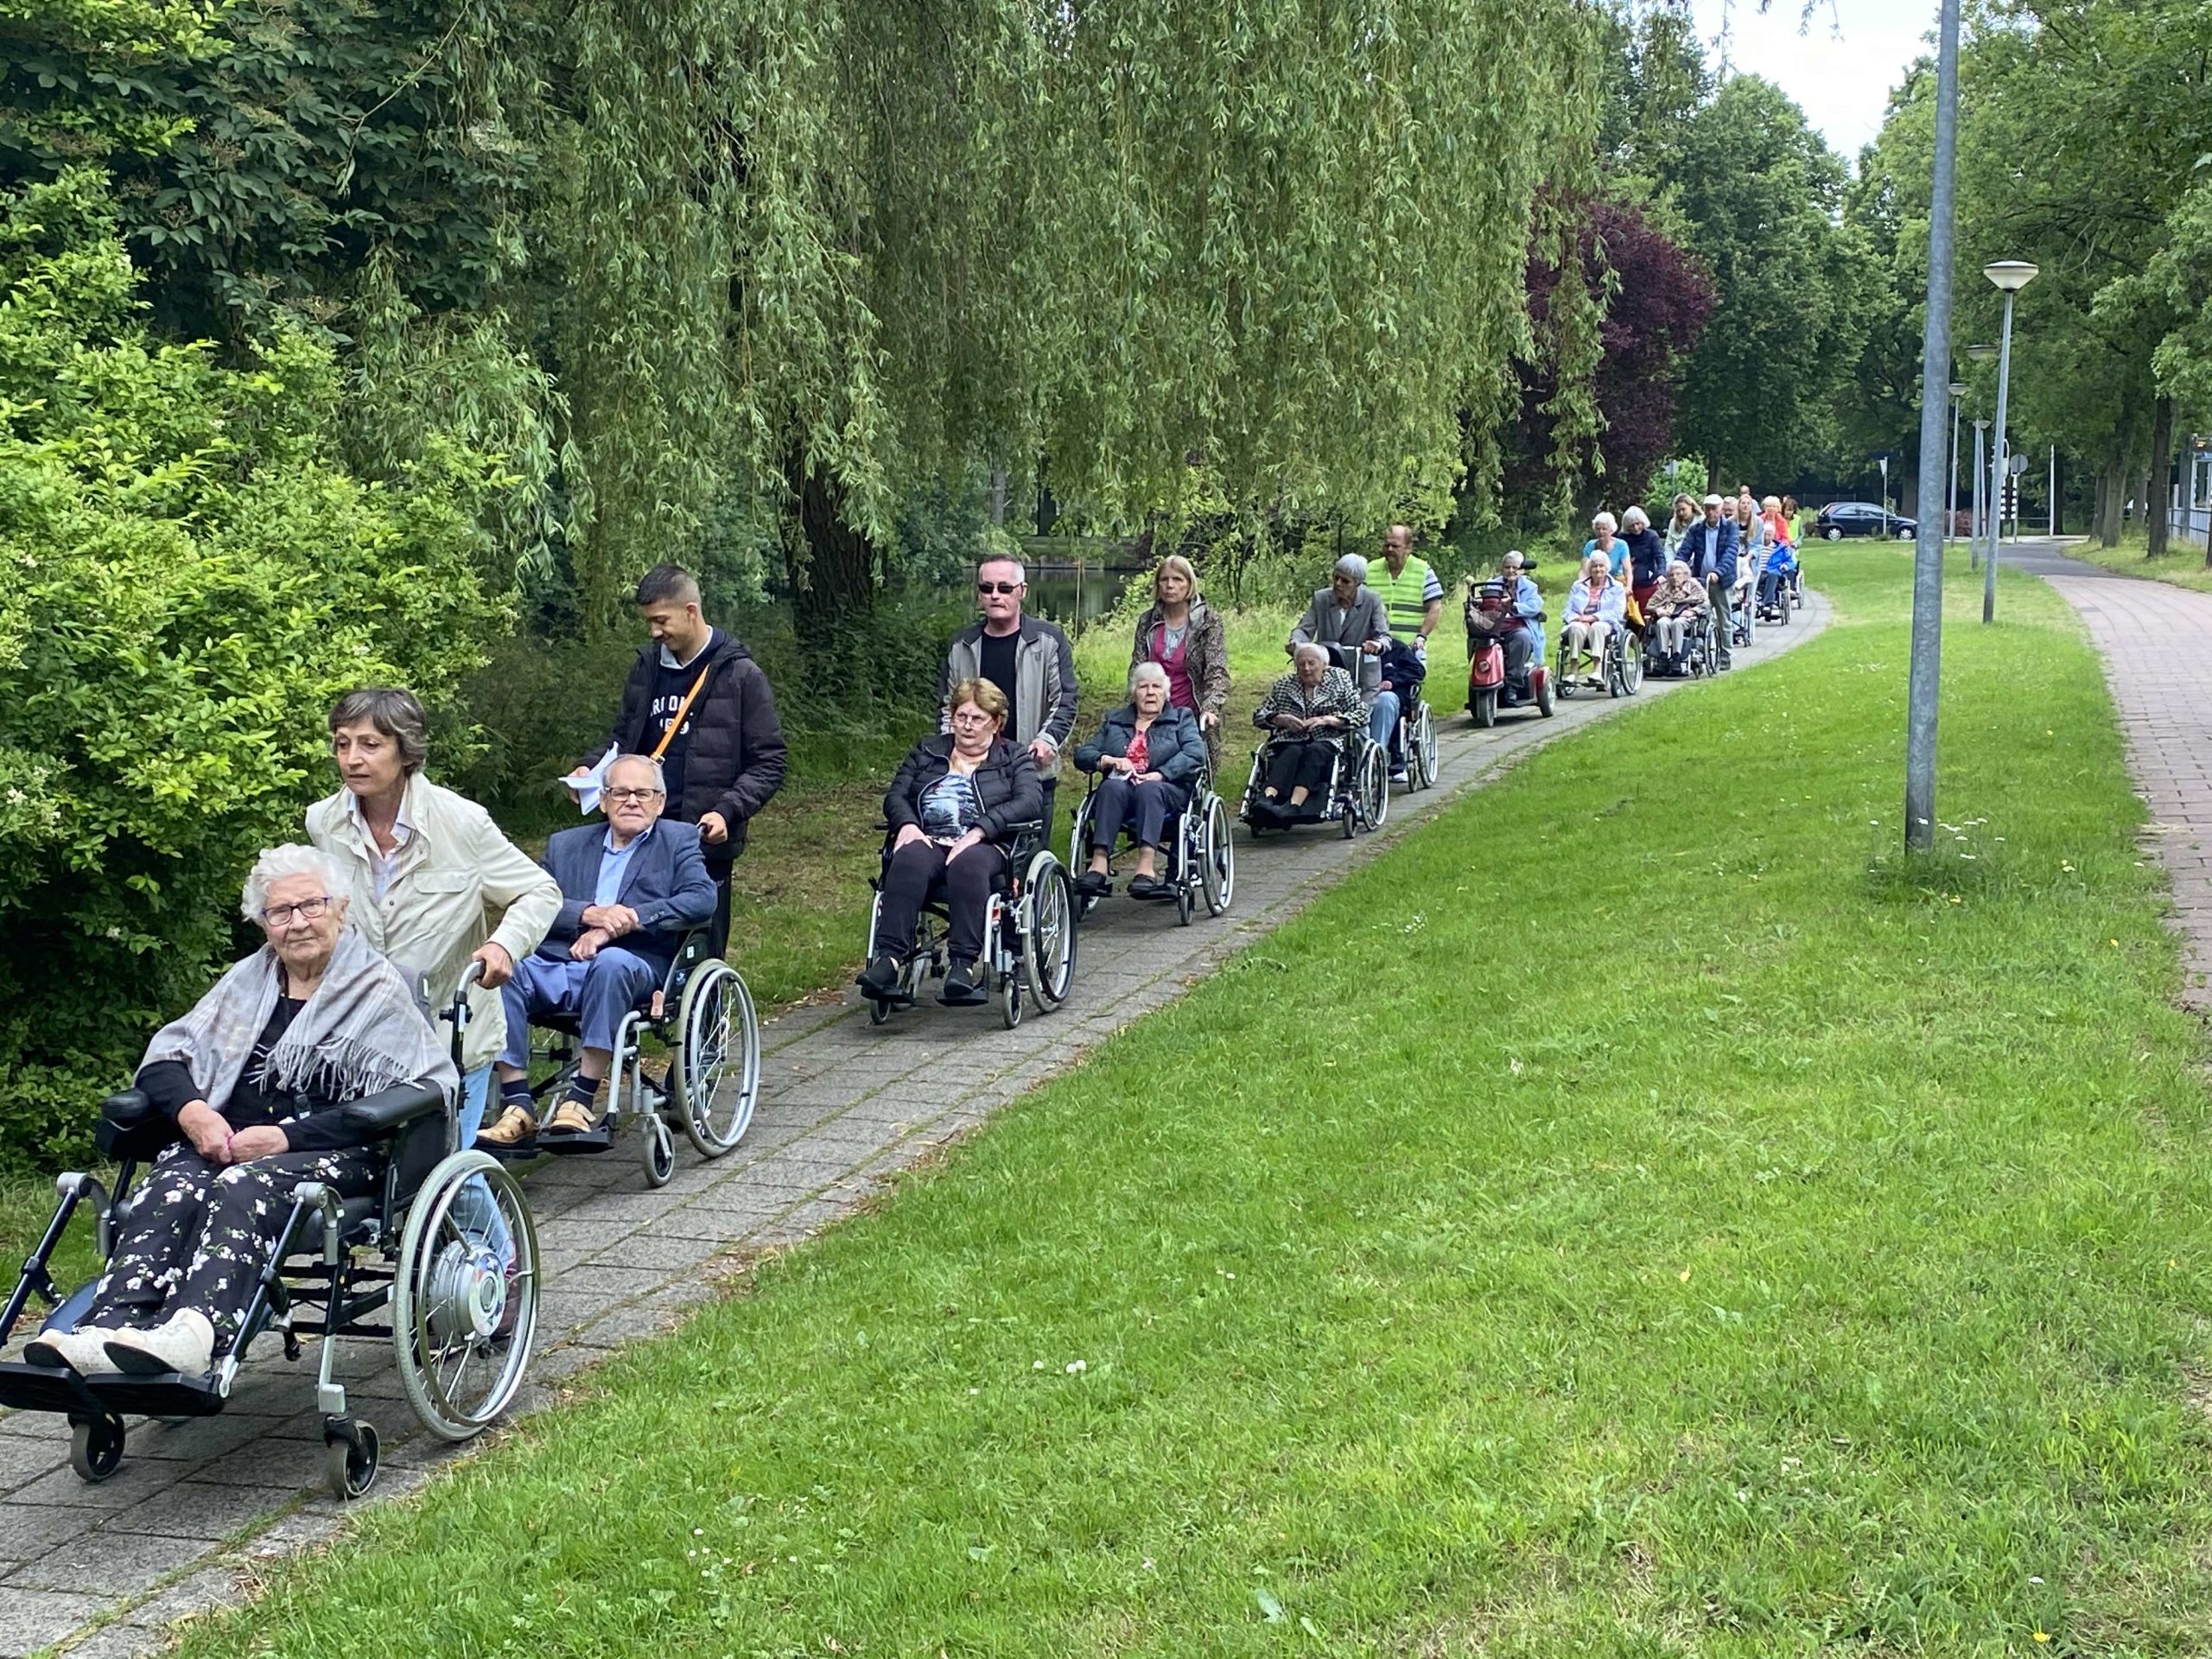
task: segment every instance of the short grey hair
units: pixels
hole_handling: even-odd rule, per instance
[[[1525,555],[1519,549],[1507,550],[1501,562],[1502,567],[1508,566],[1516,569],[1524,567],[1526,563]]]
[[[1364,582],[1370,568],[1368,560],[1363,556],[1356,554],[1346,554],[1338,559],[1333,568],[1335,573],[1350,575],[1356,582]]]
[[[1632,531],[1649,527],[1649,520],[1648,513],[1640,506],[1630,506],[1625,510],[1622,516],[1622,526]]]
[[[1299,644],[1294,653],[1294,662],[1303,662],[1309,654],[1319,659],[1325,666],[1329,663],[1330,654],[1326,648],[1315,642],[1306,641]]]
[[[1158,679],[1164,688],[1173,684],[1166,668],[1156,661],[1148,659],[1139,663],[1133,667],[1129,675],[1128,688],[1133,695],[1141,682],[1154,678]]]
[[[1678,573],[1686,576],[1691,575],[1691,566],[1687,560],[1679,557],[1669,560],[1669,571],[1670,575]]]
[[[1601,531],[1608,533],[1617,531],[1619,524],[1611,512],[1601,511],[1592,519],[1593,531]]]
[[[327,895],[340,899],[347,896],[347,884],[334,859],[315,847],[294,843],[264,849],[257,856],[244,884],[240,910],[244,919],[257,923],[266,905],[269,890],[275,883],[293,876],[313,875],[321,882]]]
[[[664,770],[661,761],[651,755],[634,752],[626,752],[616,755],[607,766],[605,776],[610,779],[615,767],[627,763],[645,766],[651,770],[654,788],[665,795],[666,790]]]
[[[410,775],[420,770],[427,757],[427,719],[422,704],[413,693],[402,689],[385,687],[362,687],[342,695],[328,715],[328,728],[334,738],[342,728],[366,722],[397,747],[404,772]]]
[[[976,569],[979,575],[983,569],[993,563],[1011,565],[1016,572],[1016,581],[1026,585],[1027,577],[1026,566],[1020,558],[1013,555],[989,553],[979,559]]]

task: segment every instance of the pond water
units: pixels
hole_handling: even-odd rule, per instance
[[[1061,566],[1030,568],[1024,602],[1024,611],[1054,621],[1071,633],[1081,632],[1109,613],[1120,601],[1130,580],[1140,573],[1133,568],[1111,569]],[[962,593],[972,601],[963,581]]]

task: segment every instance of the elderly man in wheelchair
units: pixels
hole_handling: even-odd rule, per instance
[[[758,1072],[757,1019],[740,976],[706,948],[719,901],[697,826],[664,817],[666,785],[660,763],[647,755],[620,754],[607,766],[599,799],[605,823],[576,826],[550,837],[543,862],[561,889],[561,909],[545,939],[502,988],[508,1040],[496,1065],[501,1113],[478,1142],[504,1155],[605,1152],[626,1109],[642,1121],[647,1179],[657,1187],[673,1175],[673,1144],[663,1113],[677,1116],[702,1154],[713,1159],[734,1146],[749,1122]],[[652,1028],[671,1051],[665,1088],[640,1065],[641,1034]],[[533,1026],[554,1039],[538,1041],[541,1081],[531,1080]],[[540,1128],[538,1103],[556,1092],[560,1096]]]
[[[126,1412],[184,1419],[221,1410],[251,1341],[274,1325],[295,1358],[303,1333],[324,1338],[319,1389],[333,1487],[356,1496],[376,1473],[375,1431],[346,1415],[344,1390],[332,1381],[333,1342],[388,1306],[405,1393],[427,1427],[449,1440],[474,1434],[504,1408],[522,1380],[536,1309],[536,1239],[518,1186],[485,1154],[454,1151],[458,1069],[403,975],[346,924],[341,881],[324,854],[304,846],[264,851],[246,882],[242,908],[267,941],[151,1040],[131,1091],[104,1102],[99,1146],[120,1163],[112,1201],[91,1175],[62,1176],[60,1206],[0,1317],[3,1342],[35,1295],[55,1306],[16,1364],[0,1365],[0,1404],[67,1414],[73,1425],[73,1464],[86,1480],[104,1479],[120,1462]],[[93,1207],[105,1270],[72,1295],[58,1297],[47,1265],[79,1204]],[[488,1203],[502,1245],[461,1216]],[[352,1252],[375,1244],[392,1261],[364,1267]],[[318,1251],[321,1262],[286,1274],[289,1257]]]
[[[947,692],[950,730],[920,741],[903,760],[883,799],[887,840],[876,887],[868,960],[856,982],[877,1024],[915,1001],[926,974],[944,976],[939,1002],[950,1007],[978,1006],[990,1000],[995,979],[1007,1026],[1018,1024],[1025,989],[1039,1011],[1059,1007],[1071,986],[1075,952],[1075,894],[1068,872],[1045,845],[1044,793],[1033,760],[1002,736],[1010,706],[994,682],[977,677],[961,680]]]

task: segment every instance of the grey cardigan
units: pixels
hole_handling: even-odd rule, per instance
[[[1382,601],[1373,590],[1362,584],[1348,610],[1340,609],[1332,586],[1317,590],[1306,613],[1290,635],[1290,644],[1316,643],[1329,648],[1332,664],[1352,674],[1363,702],[1371,702],[1381,685],[1380,657],[1362,654],[1360,647],[1370,641],[1388,640],[1390,632]]]

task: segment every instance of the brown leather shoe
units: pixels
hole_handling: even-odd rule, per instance
[[[476,1138],[478,1144],[502,1147],[512,1147],[537,1135],[538,1127],[531,1111],[518,1104],[505,1106],[497,1120],[490,1126],[480,1131]]]

